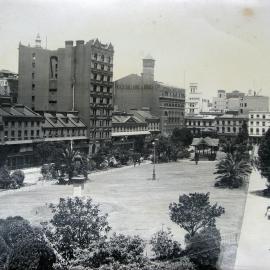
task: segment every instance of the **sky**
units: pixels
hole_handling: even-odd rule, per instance
[[[140,74],[142,70],[142,58],[150,53],[156,59],[155,72],[155,80],[188,89],[189,83],[198,83],[198,88],[208,97],[214,96],[219,88],[227,91],[238,90],[246,92],[250,89],[257,91],[261,90],[262,94],[270,94],[270,1],[264,0],[97,0],[0,0],[1,11],[0,16],[0,69],[4,68],[18,72],[18,43],[33,46],[37,32],[41,37],[43,47],[47,36],[47,49],[54,49],[64,46],[64,40],[88,40],[97,38],[104,43],[112,43],[115,49],[114,60],[114,79],[118,79],[131,73]]]

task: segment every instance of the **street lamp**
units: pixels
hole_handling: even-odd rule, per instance
[[[154,146],[153,161],[153,167],[152,180],[156,180],[156,172],[155,168],[156,158],[156,142],[154,142],[156,141],[152,142],[153,147]]]

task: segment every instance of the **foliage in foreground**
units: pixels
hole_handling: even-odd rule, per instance
[[[10,172],[6,166],[2,166],[4,167],[0,167],[0,188],[7,189],[15,189],[20,187],[24,185],[23,184],[25,176],[23,171],[19,170],[17,170],[12,173],[10,173]]]
[[[50,207],[53,213],[53,217],[45,228],[45,232],[48,238],[55,248],[61,255],[64,259],[69,260],[74,258],[74,254],[77,249],[90,249],[95,243],[104,241],[106,239],[106,235],[110,229],[107,220],[107,215],[102,215],[100,212],[99,206],[94,204],[91,199],[84,200],[77,197],[73,198],[66,198],[68,199],[61,198],[57,205],[51,204]]]
[[[157,260],[171,260],[177,258],[179,258],[181,254],[181,247],[180,243],[179,243],[173,239],[173,235],[170,229],[169,228],[166,230],[162,230],[155,233],[150,242],[153,251]]]
[[[185,253],[190,259],[200,270],[204,269],[209,270],[215,267],[217,263],[221,249],[221,238],[219,230],[215,226],[211,226],[205,228],[199,232],[192,237],[186,239],[186,248]]]
[[[259,146],[258,155],[259,168],[261,175],[267,179],[267,192],[270,193],[270,130],[269,128],[264,137],[263,137]]]
[[[53,270],[53,265],[56,260],[53,249],[48,245],[42,233],[39,229],[32,227],[29,222],[20,217],[7,217],[9,218],[0,220],[0,269],[11,270],[27,270],[31,269],[42,270]]]
[[[201,230],[207,227],[211,226],[211,227],[215,226],[216,218],[220,216],[225,213],[225,209],[217,204],[211,205],[209,199],[209,193],[191,193],[188,195],[184,194],[179,197],[179,203],[171,203],[169,207],[171,220],[177,224],[182,228],[186,230],[191,237]]]
[[[238,188],[242,186],[246,177],[248,177],[252,170],[252,168],[249,162],[250,161],[248,161],[244,159],[240,160],[235,156],[231,154],[227,154],[225,158],[220,161],[216,166],[216,170],[213,174],[217,174],[215,186],[217,187]]]

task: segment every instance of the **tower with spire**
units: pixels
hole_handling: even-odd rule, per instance
[[[142,75],[143,83],[146,84],[152,84],[154,81],[154,73],[155,61],[153,57],[149,54],[147,56],[143,58],[143,70]]]
[[[37,48],[41,48],[41,39],[39,33],[38,33],[36,38],[35,41],[35,47]]]

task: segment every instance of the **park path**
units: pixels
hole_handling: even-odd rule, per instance
[[[270,199],[260,196],[256,195],[255,192],[261,190],[265,189],[265,181],[261,178],[260,173],[254,169],[250,177],[249,187],[242,226],[238,247],[235,265],[235,270],[263,270],[270,269],[270,221],[265,216],[266,209],[270,204]]]

